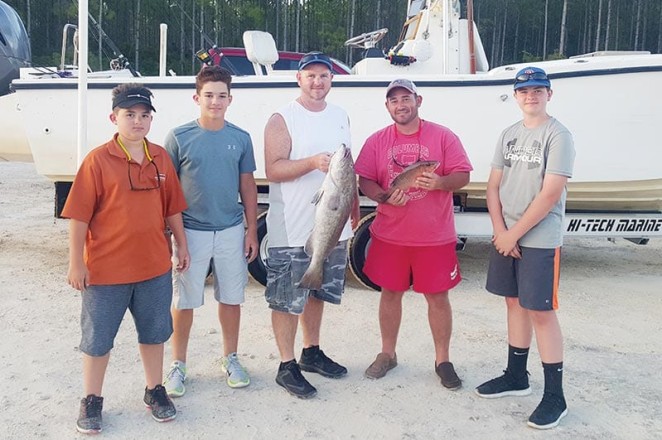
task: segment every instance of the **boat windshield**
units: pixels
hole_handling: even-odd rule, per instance
[[[407,13],[408,18],[410,18],[418,14],[421,10],[425,8],[426,4],[426,0],[412,0],[409,6],[408,15]]]
[[[416,36],[424,14],[424,10],[428,9],[428,4],[430,3],[430,9],[433,10],[442,7],[442,8],[448,6],[450,14],[460,15],[460,0],[445,0],[442,2],[439,0],[428,2],[428,0],[410,0],[410,1],[407,13],[407,19],[404,24],[398,42],[414,39]]]

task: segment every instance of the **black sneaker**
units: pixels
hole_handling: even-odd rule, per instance
[[[286,363],[281,363],[276,378],[276,383],[286,389],[286,391],[295,396],[302,399],[306,399],[314,397],[317,393],[316,388],[309,383],[302,374],[299,365],[294,360]]]
[[[329,378],[339,378],[345,376],[347,373],[347,369],[343,366],[335,362],[324,354],[324,352],[317,346],[303,350],[299,362],[300,370],[317,373]]]
[[[548,429],[556,427],[562,418],[566,416],[568,412],[566,403],[564,397],[545,392],[540,403],[531,415],[527,423],[529,426],[538,429]]]
[[[167,394],[166,389],[160,384],[151,390],[145,387],[144,402],[147,407],[151,409],[153,419],[159,422],[166,422],[172,420],[176,417],[176,408]]]
[[[504,374],[502,376],[495,378],[480,385],[475,390],[480,397],[487,398],[496,398],[508,396],[525,396],[531,394],[531,390],[528,379],[528,372],[521,378],[515,378],[508,370],[504,370]]]
[[[78,420],[76,426],[78,432],[85,434],[96,434],[102,432],[102,415],[103,397],[100,397],[91,394],[81,400]]]

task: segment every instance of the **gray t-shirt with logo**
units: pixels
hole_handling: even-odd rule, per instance
[[[238,199],[240,184],[240,174],[253,172],[256,168],[251,137],[246,131],[227,121],[221,130],[213,131],[203,129],[195,120],[169,131],[164,144],[172,160],[180,180],[188,206],[183,213],[184,228],[205,231],[220,231],[237,225],[243,222],[243,207]]]
[[[573,139],[569,130],[554,118],[550,118],[547,122],[530,130],[520,121],[505,129],[499,139],[491,166],[504,171],[499,190],[503,218],[509,229],[518,221],[542,188],[543,180],[546,173],[572,177],[575,154]],[[565,211],[566,189],[562,196],[546,217],[524,235],[519,241],[520,246],[538,248],[555,248],[563,244],[563,216]]]

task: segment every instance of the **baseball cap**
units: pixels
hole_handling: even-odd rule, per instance
[[[515,77],[514,90],[524,87],[528,87],[543,86],[548,88],[551,87],[551,83],[547,76],[546,72],[543,69],[531,66],[520,70]]]
[[[410,92],[414,94],[418,94],[416,86],[413,82],[407,79],[395,79],[387,86],[386,93],[387,98],[390,92],[390,91],[396,88],[403,88]]]
[[[129,88],[119,93],[113,98],[112,106],[113,110],[117,107],[126,109],[141,104],[145,105],[153,111],[156,111],[151,101],[152,93],[148,88],[141,86],[137,86]]]
[[[321,52],[309,52],[302,57],[299,62],[298,67],[299,71],[303,69],[312,64],[317,63],[322,64],[329,68],[329,70],[333,71],[333,66],[331,60],[328,56]]]

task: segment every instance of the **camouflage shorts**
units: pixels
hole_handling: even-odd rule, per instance
[[[311,290],[303,288],[298,288],[298,283],[309,266],[310,258],[304,251],[302,247],[276,247],[268,249],[268,257],[265,263],[267,270],[267,285],[265,293],[265,298],[271,309],[297,315],[302,313],[309,295],[332,304],[340,304],[345,282],[345,274],[347,263],[347,240],[338,243],[324,262],[323,281],[321,290]]]

